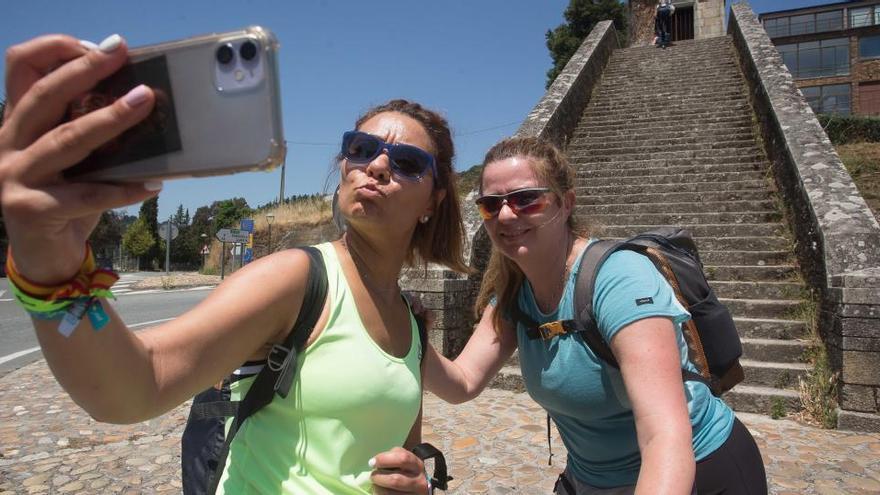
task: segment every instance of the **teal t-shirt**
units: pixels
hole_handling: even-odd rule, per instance
[[[518,325],[517,332],[520,365],[527,390],[533,399],[548,411],[556,424],[568,452],[568,467],[583,482],[602,488],[636,484],[640,466],[640,456],[633,413],[620,372],[597,357],[578,334],[564,335],[548,341],[528,339],[523,325]],[[621,328],[640,319],[656,316],[669,317],[674,323],[683,366],[697,370],[687,359],[687,347],[680,325],[691,317],[678,302],[671,287],[646,256],[630,251],[620,251],[611,255],[599,270],[593,297],[594,312],[600,332],[608,343]],[[703,459],[723,444],[732,430],[734,413],[701,382],[683,382],[692,429],[694,452],[697,460]],[[581,253],[569,278],[559,305],[552,314],[543,314],[538,307],[530,285],[526,281],[519,293],[519,307],[539,323],[573,318],[573,295]]]

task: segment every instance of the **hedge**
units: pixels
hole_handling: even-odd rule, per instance
[[[863,142],[880,142],[880,118],[876,117],[867,117],[845,116],[830,114],[820,114],[817,117],[832,143],[836,145]]]

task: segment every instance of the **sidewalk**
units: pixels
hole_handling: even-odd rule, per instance
[[[188,403],[157,419],[125,427],[94,422],[65,396],[42,360],[6,375],[0,382],[0,495],[40,493],[130,494],[151,493],[180,493],[179,439],[188,409]],[[445,451],[453,477],[449,494],[548,494],[559,471],[564,468],[565,450],[554,428],[553,442],[554,464],[548,468],[545,414],[527,395],[488,389],[481,397],[465,405],[451,406],[430,395],[426,396],[424,438]],[[752,431],[764,455],[772,494],[859,494],[880,493],[880,435],[822,430],[783,420],[776,421],[758,415],[744,414],[739,416]]]

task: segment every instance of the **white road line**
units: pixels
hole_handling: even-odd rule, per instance
[[[173,318],[168,318],[150,321],[138,323],[136,324],[128,325],[129,328],[133,328],[142,326],[146,326],[150,325],[164,322],[169,321],[175,319],[175,317],[171,317]]]
[[[29,349],[28,349],[11,354],[0,358],[0,364],[13,360],[19,357],[39,351],[41,347],[34,347]]]
[[[0,295],[1,297],[4,293],[5,295],[6,290],[0,290]]]
[[[0,365],[7,362],[32,353],[40,351],[40,347],[34,347],[13,353],[6,356],[0,357]],[[168,321],[175,319],[173,316],[172,318],[168,318],[143,322],[130,325],[129,324],[129,328],[133,328],[138,327],[151,325]]]

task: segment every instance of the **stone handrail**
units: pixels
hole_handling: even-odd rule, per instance
[[[738,3],[731,7],[727,32],[732,36],[750,90],[753,107],[760,122],[765,149],[772,164],[775,181],[783,199],[796,240],[795,248],[803,273],[819,298],[818,329],[827,347],[832,368],[840,372],[838,427],[844,428],[880,431],[880,227],[808,104],[803,97],[773,44],[748,4]]]

